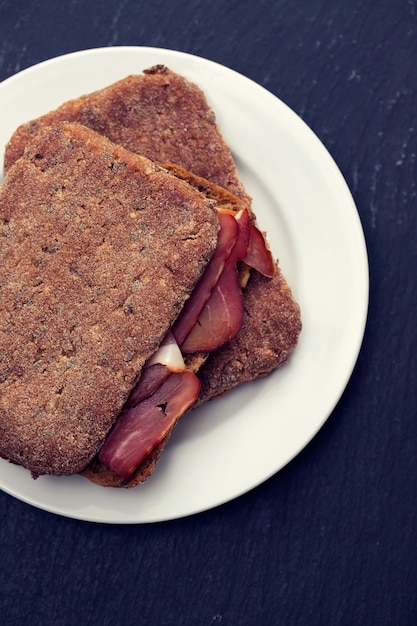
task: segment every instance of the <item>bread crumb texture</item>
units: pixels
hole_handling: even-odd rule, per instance
[[[213,252],[217,239],[218,220],[211,201],[145,158],[134,155],[87,128],[77,124],[62,123],[41,130],[28,145],[23,156],[10,168],[0,191],[0,454],[30,469],[33,474],[72,474],[84,468],[97,452],[137,379],[146,360],[155,350],[177,315]]]

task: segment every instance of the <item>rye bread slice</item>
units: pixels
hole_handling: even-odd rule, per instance
[[[144,363],[155,350],[181,309],[213,252],[217,240],[218,220],[211,201],[146,158],[136,156],[82,125],[63,123],[56,126],[44,128],[27,147],[23,156],[10,169],[0,190],[0,454],[31,470],[33,474],[73,474],[84,468],[95,455],[139,376]]]
[[[140,74],[129,76],[105,88],[62,104],[59,108],[21,126],[16,131],[6,147],[4,165],[6,170],[21,156],[28,141],[45,125],[51,125],[61,121],[75,121],[93,129],[135,153],[145,156],[155,161],[175,163],[245,199],[249,199],[239,179],[232,155],[217,126],[214,113],[208,104],[205,95],[198,86],[162,65],[156,65]]]

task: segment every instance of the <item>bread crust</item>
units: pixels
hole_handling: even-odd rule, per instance
[[[149,160],[131,153],[82,125],[63,123],[42,130],[27,147],[24,154],[9,171],[0,191],[0,265],[2,272],[0,307],[0,454],[28,468],[35,474],[73,474],[84,468],[97,452],[140,374],[141,368],[157,347],[178,314],[215,249],[219,221],[211,201]]]

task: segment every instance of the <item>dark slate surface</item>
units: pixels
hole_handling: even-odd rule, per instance
[[[416,260],[417,2],[413,0],[210,0],[143,1],[73,0],[64,3],[51,0],[0,0],[0,80],[49,57],[84,48],[114,45],[150,45],[191,52],[225,64],[257,81],[285,101],[309,124],[331,152],[347,180],[357,204],[366,237],[370,262],[370,307],[368,324],[360,357],[346,391],[325,426],[303,452],[283,470],[255,490],[219,508],[185,519],[153,525],[111,526],[71,520],[35,509],[0,492],[0,624],[108,625],[112,624],[193,625],[406,625],[417,624],[417,498],[416,343],[414,327],[416,316]]]

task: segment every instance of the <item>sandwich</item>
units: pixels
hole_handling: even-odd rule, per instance
[[[214,115],[199,87],[164,67],[158,66],[67,104],[17,129],[5,150],[6,179],[0,192],[0,210],[5,244],[0,253],[7,280],[2,285],[0,363],[0,454],[30,469],[33,475],[79,473],[104,486],[133,486],[149,478],[178,418],[186,411],[242,383],[267,374],[287,361],[296,345],[301,328],[299,308],[277,262],[273,260],[251,209],[251,200],[240,181],[231,153],[216,124]],[[155,435],[133,434],[134,461],[126,461],[123,424],[134,413],[148,424],[163,414],[164,424]],[[189,392],[183,397],[183,379]],[[87,262],[94,255],[93,268]]]

